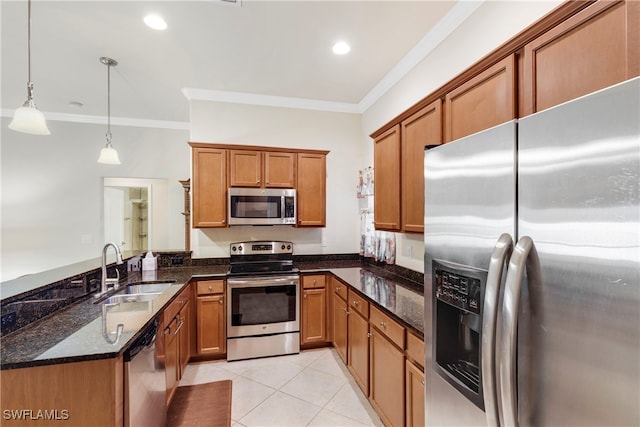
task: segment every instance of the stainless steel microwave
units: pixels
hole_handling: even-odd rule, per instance
[[[229,225],[296,225],[296,189],[236,188],[232,187],[228,189],[228,221]]]

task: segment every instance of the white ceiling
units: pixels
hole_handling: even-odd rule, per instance
[[[163,121],[169,127],[189,122],[189,98],[277,104],[356,112],[372,102],[464,19],[477,2],[433,1],[287,1],[243,0],[239,7],[216,0],[188,1],[70,1],[34,0],[32,4],[32,79],[35,85],[34,97],[39,108],[50,118],[101,122],[106,114],[107,67],[99,62],[99,56],[109,56],[120,63],[111,70],[111,114],[114,125],[119,119]],[[1,0],[1,104],[3,115],[8,115],[26,100],[27,60],[27,0]],[[150,11],[161,14],[168,23],[168,30],[161,32],[146,27],[141,18]],[[353,48],[349,54],[337,57],[330,48],[339,39],[347,40]],[[82,107],[69,106],[70,101],[82,102]]]

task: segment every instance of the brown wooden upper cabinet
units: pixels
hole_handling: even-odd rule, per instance
[[[400,140],[401,136],[400,125],[396,125],[379,136],[374,141],[374,224],[376,229],[394,231],[399,231],[401,226],[400,209],[400,173],[401,151]]]
[[[298,226],[303,226],[324,227],[326,224],[326,154],[320,153],[298,153],[297,156],[298,169],[296,190],[297,196],[297,206]]]
[[[193,208],[192,224],[193,228],[204,227],[226,227],[227,207],[226,195],[227,187],[227,175],[226,171],[227,155],[227,150],[213,147],[192,147],[192,185],[193,197],[192,204]]]
[[[522,117],[640,75],[639,47],[640,43],[639,23],[640,19],[640,2],[634,0],[624,2],[598,1],[537,38],[525,46],[524,57]]]
[[[296,157],[295,153],[285,152],[268,152],[249,150],[235,150],[230,150],[230,186],[237,187],[290,188],[295,188],[296,164]]]
[[[515,53],[505,58],[456,88],[445,95],[445,141],[449,142],[511,120],[516,118],[516,78]]]
[[[442,100],[437,100],[401,122],[401,195],[402,231],[423,233],[424,229],[424,149],[425,145],[437,145],[442,143]]]
[[[326,155],[330,152],[323,150],[289,149],[274,147],[264,147],[188,142],[192,149],[192,228],[227,227],[227,188],[232,186],[259,187],[295,188],[297,193],[297,226],[322,227],[326,226]]]

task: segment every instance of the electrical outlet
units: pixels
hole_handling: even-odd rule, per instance
[[[179,265],[183,265],[184,263],[184,258],[180,257],[176,256],[178,257],[172,257],[171,260],[171,264],[172,266]]]
[[[13,327],[16,323],[16,312],[12,312],[1,316],[0,322],[1,324],[1,329],[4,330],[7,328]]]

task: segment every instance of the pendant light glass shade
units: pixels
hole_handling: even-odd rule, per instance
[[[28,0],[28,72],[27,95],[27,99],[21,108],[16,109],[13,119],[8,127],[13,130],[24,133],[39,135],[50,135],[43,113],[38,110],[33,99],[33,84],[31,80],[31,0]]]
[[[117,165],[121,164],[117,151],[112,147],[109,141],[106,146],[100,150],[100,155],[98,161],[99,163],[108,164],[112,164]]]
[[[98,163],[117,165],[121,164],[117,151],[112,147],[111,140],[112,135],[110,129],[110,67],[118,65],[117,61],[107,57],[101,57],[100,62],[107,66],[107,113],[107,124],[108,124],[106,136],[106,143],[105,147],[101,149],[100,155],[98,159]]]
[[[15,110],[13,118],[8,127],[13,130],[24,133],[39,135],[50,135],[50,132],[46,124],[45,116],[37,109],[32,99],[28,99],[23,106]]]

